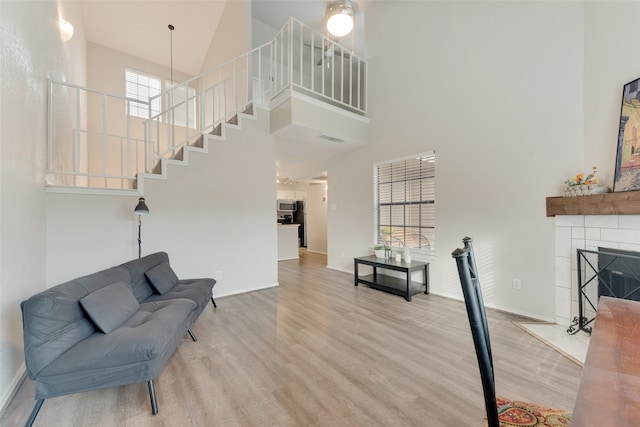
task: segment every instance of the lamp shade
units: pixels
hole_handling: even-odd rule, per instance
[[[133,212],[137,215],[145,215],[149,213],[149,209],[145,202],[145,199],[142,197],[140,197],[138,203],[135,208]]]
[[[354,10],[350,0],[341,0],[329,6],[327,10],[326,19],[327,28],[330,34],[336,37],[342,37],[351,32],[354,26]]]

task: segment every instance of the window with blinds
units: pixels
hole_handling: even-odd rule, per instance
[[[161,79],[132,70],[127,69],[125,72],[125,89],[126,97],[135,100],[129,103],[129,108],[128,115],[148,119],[149,117],[149,98],[160,94],[161,90]],[[152,117],[160,113],[161,109],[161,99],[156,97],[151,106],[151,115]]]
[[[178,126],[187,126],[187,120],[189,127],[195,129],[196,127],[196,93],[194,88],[186,86],[179,86],[167,80],[165,83],[165,87],[167,91],[175,87],[171,92],[167,92],[166,97],[165,104],[168,110],[172,112],[173,116],[173,123]]]
[[[381,245],[402,246],[419,249],[435,249],[435,152],[429,152],[401,160],[381,163],[374,166],[375,233],[376,242]]]

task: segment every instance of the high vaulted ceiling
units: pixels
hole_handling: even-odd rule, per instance
[[[171,52],[169,23],[174,26],[173,37],[173,68],[192,75],[199,74],[227,0],[173,0],[169,1],[157,0],[118,1],[114,0],[82,0],[83,22],[87,40],[169,68]]]
[[[171,54],[169,24],[174,25],[173,38],[173,68],[191,75],[198,75],[202,70],[202,66],[227,1],[244,1],[242,0],[81,0],[85,34],[88,41],[141,58],[151,62],[169,67]],[[250,10],[252,17],[277,30],[292,16],[318,31],[323,32],[326,7],[334,0],[252,0]],[[355,43],[361,53],[363,28],[362,22],[363,0],[353,1],[356,11],[355,36],[347,36],[340,42],[350,47]]]

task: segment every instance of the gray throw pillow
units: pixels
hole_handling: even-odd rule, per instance
[[[150,282],[153,288],[161,295],[163,295],[172,289],[178,282],[178,277],[167,262],[164,262],[145,272],[145,275]]]
[[[128,285],[123,282],[117,282],[97,290],[87,295],[80,300],[80,304],[91,319],[100,330],[106,334],[112,331],[121,325],[139,310],[139,304]]]

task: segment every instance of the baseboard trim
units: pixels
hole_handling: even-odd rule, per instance
[[[353,274],[353,272],[352,270],[348,270],[343,268],[335,267],[336,266],[327,265],[327,268],[333,270],[342,272],[350,274]]]
[[[2,396],[0,402],[0,412],[4,412],[11,401],[12,401],[20,386],[26,378],[26,365],[23,361],[17,372],[6,391]]]
[[[307,252],[318,254],[325,255],[327,255],[327,252],[316,251],[314,250],[307,249]]]
[[[270,284],[263,286],[249,289],[245,290],[236,291],[228,292],[229,293],[216,294],[214,293],[213,297],[217,300],[218,298],[222,298],[230,296],[238,295],[253,292],[271,288],[280,286],[279,285],[278,281],[274,284]]]

